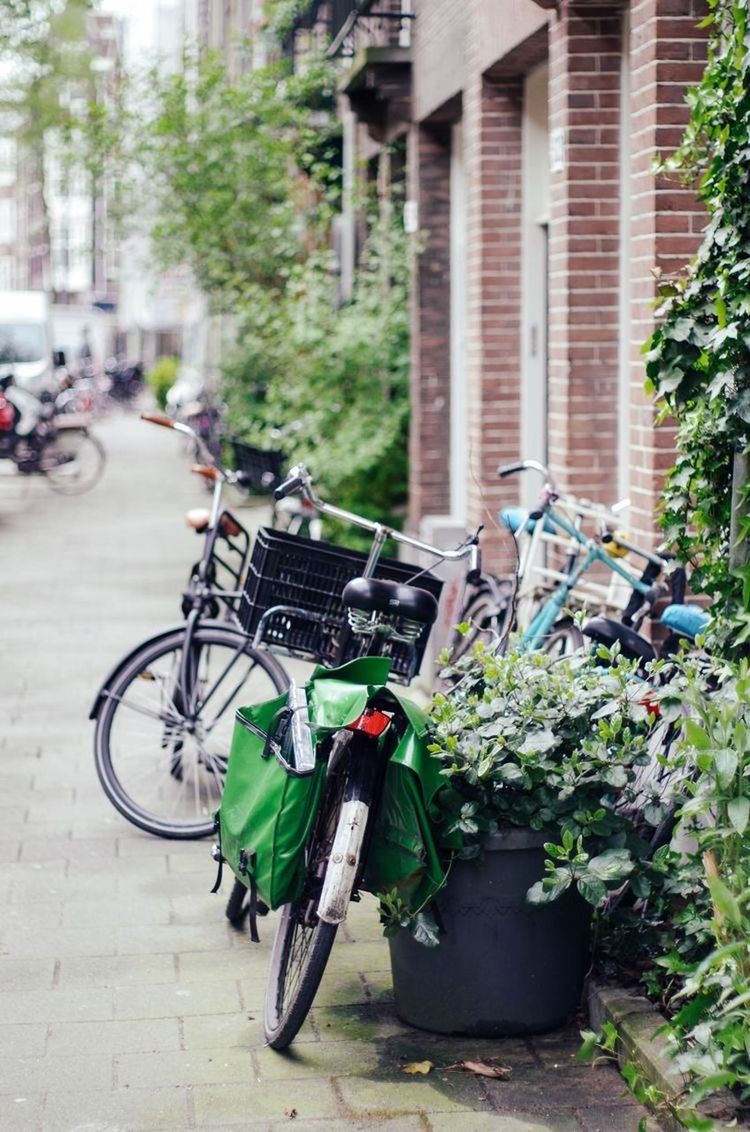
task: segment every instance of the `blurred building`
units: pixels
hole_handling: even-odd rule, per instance
[[[671,430],[657,427],[653,407],[642,391],[644,373],[640,347],[654,325],[655,275],[681,269],[696,248],[706,218],[688,189],[654,171],[655,158],[677,144],[688,117],[685,90],[703,74],[707,34],[697,26],[707,9],[701,0],[312,0],[301,13],[284,47],[297,60],[321,36],[338,62],[348,177],[361,162],[384,184],[406,179],[406,224],[425,236],[414,279],[412,311],[412,415],[410,509],[413,528],[440,515],[459,526],[474,526],[517,497],[518,481],[497,481],[496,466],[525,455],[549,464],[562,488],[604,502],[631,497],[631,527],[650,534],[663,470],[673,462]],[[345,214],[342,221],[342,271],[350,273],[356,251],[356,217]],[[519,489],[530,502],[539,484]]]

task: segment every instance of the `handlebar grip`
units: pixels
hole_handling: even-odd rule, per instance
[[[304,486],[305,481],[304,477],[294,474],[276,488],[274,492],[274,499],[278,501],[295,492],[299,491],[302,486]]]
[[[505,478],[518,472],[525,470],[525,466],[524,463],[516,463],[498,467],[497,474],[500,478]]]
[[[172,429],[175,423],[170,417],[163,413],[151,412],[144,412],[140,414],[142,420]]]
[[[476,544],[472,551],[470,568],[467,574],[467,581],[471,584],[476,584],[480,580],[482,572],[482,555],[481,548]]]

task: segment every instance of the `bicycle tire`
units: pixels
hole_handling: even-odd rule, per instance
[[[241,927],[247,915],[248,911],[247,901],[248,893],[247,887],[240,880],[235,880],[225,908],[225,916],[232,926],[237,928]]]
[[[585,640],[581,630],[569,619],[555,624],[539,646],[539,650],[555,659],[561,659],[581,650],[584,646]]]
[[[449,664],[454,664],[467,655],[478,641],[484,640],[488,645],[502,637],[511,608],[512,584],[499,579],[493,586],[488,583],[480,584],[465,604],[458,619],[459,624],[469,623],[470,627],[466,634],[454,629],[449,642],[450,657]]]
[[[228,626],[205,623],[196,627],[193,637],[194,694],[203,696],[194,723],[187,719],[176,684],[187,627],[145,642],[117,672],[104,692],[96,720],[94,750],[96,771],[106,796],[123,817],[142,830],[162,838],[192,840],[210,835],[214,828],[213,814],[220,802],[236,707],[270,698],[289,687],[289,677],[274,656],[253,648],[250,639],[241,631]],[[145,744],[142,731],[150,724],[151,728]]]
[[[76,447],[72,459],[46,470],[43,475],[51,489],[60,494],[67,495],[82,494],[94,487],[101,477],[106,459],[104,447],[98,439],[89,433],[72,430],[62,430],[56,437],[47,444],[42,451],[40,460],[44,460],[46,450],[59,451],[74,443]]]
[[[265,1039],[271,1048],[284,1049],[291,1043],[305,1021],[323,977],[339,925],[321,921],[317,916],[317,905],[324,884],[331,848],[340,825],[345,819],[342,812],[345,796],[353,791],[355,798],[369,804],[373,792],[365,774],[358,778],[356,765],[347,760],[342,770],[328,777],[317,819],[306,849],[306,874],[301,895],[293,902],[283,906],[273,945],[269,969],[264,1021]],[[349,892],[342,895],[348,904],[360,868],[358,862]],[[297,969],[291,968],[296,960]]]

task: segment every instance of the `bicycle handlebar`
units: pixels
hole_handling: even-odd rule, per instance
[[[481,554],[479,542],[480,527],[475,534],[454,550],[437,547],[380,523],[327,503],[317,497],[314,490],[312,477],[304,464],[298,464],[291,469],[287,480],[279,486],[274,494],[277,500],[291,494],[298,493],[322,515],[326,515],[366,530],[375,536],[373,547],[380,546],[389,538],[397,542],[447,561],[456,561],[470,557],[469,573],[478,578],[481,571]]]
[[[522,471],[529,470],[534,470],[543,475],[546,480],[550,480],[550,475],[548,469],[542,464],[537,461],[530,459],[499,467],[496,472],[500,478],[504,478]]]
[[[292,494],[299,492],[307,484],[307,479],[304,475],[300,474],[298,469],[302,467],[300,466],[293,468],[288,478],[275,489],[273,494],[276,501],[279,501]]]
[[[177,426],[175,421],[165,414],[154,412],[142,412],[140,416],[142,420],[167,428],[173,429]]]

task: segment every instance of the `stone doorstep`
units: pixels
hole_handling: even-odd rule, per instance
[[[593,1029],[600,1030],[605,1022],[611,1022],[617,1027],[619,1039],[616,1053],[619,1066],[628,1061],[635,1062],[647,1083],[654,1085],[677,1108],[682,1106],[682,1098],[686,1082],[685,1077],[677,1070],[669,1053],[666,1037],[656,1032],[668,1021],[645,997],[617,986],[608,986],[589,981],[586,990],[589,1019]],[[684,1132],[684,1126],[668,1113],[658,1111],[659,1125],[669,1132]],[[725,1089],[715,1095],[731,1110],[737,1103]],[[735,1126],[716,1119],[714,1126],[715,1132]],[[706,1106],[705,1115],[711,1115]]]

